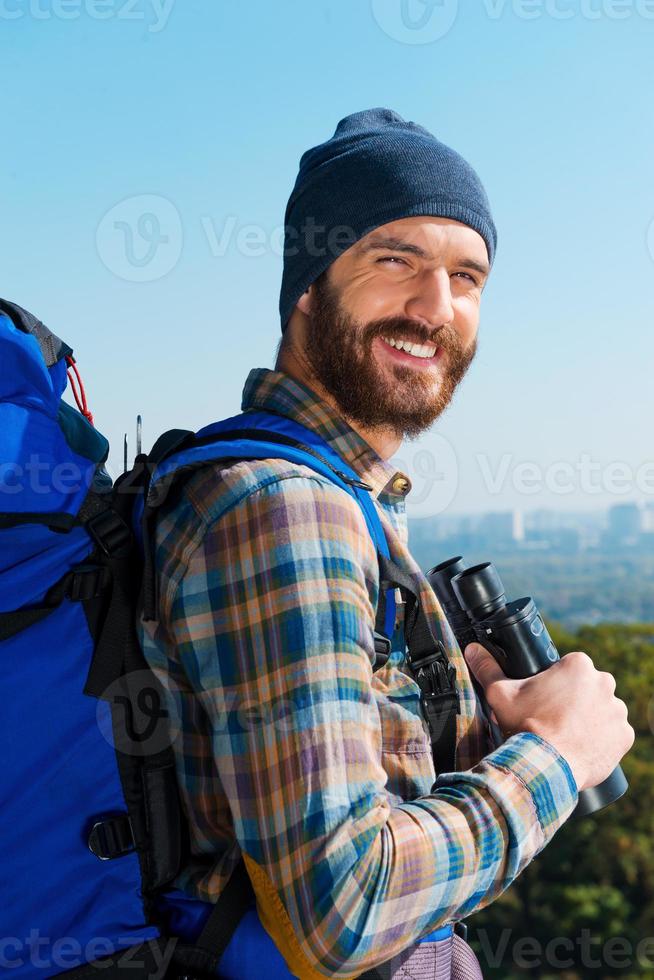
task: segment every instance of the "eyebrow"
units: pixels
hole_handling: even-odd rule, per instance
[[[365,254],[374,250],[391,250],[413,254],[422,259],[431,259],[430,254],[418,245],[412,244],[394,236],[384,236],[362,244],[360,253]],[[490,269],[488,264],[468,258],[464,258],[454,263],[459,266],[475,270],[485,277],[489,275]]]

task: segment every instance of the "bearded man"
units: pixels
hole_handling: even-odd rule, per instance
[[[496,232],[485,191],[472,167],[425,129],[386,108],[357,112],[341,120],[332,138],[304,153],[288,205],[280,311],[283,335],[274,369],[253,369],[245,381],[243,412],[271,412],[318,434],[357,475],[379,514],[393,562],[402,569],[452,668],[456,700],[454,759],[446,759],[422,715],[424,699],[407,658],[401,603],[385,661],[379,668],[374,645],[380,587],[378,554],[356,500],[310,467],[272,458],[215,464],[193,475],[157,524],[160,621],[143,639],[148,661],[168,683],[180,730],[174,746],[181,794],[191,830],[190,858],[169,899],[171,929],[193,941],[216,902],[228,913],[245,879],[252,896],[218,966],[221,977],[424,977],[481,977],[460,920],[498,898],[573,812],[580,791],[605,779],[634,740],[623,703],[615,698],[613,681],[579,651],[527,682],[509,680],[481,646],[460,650],[432,588],[409,552],[405,507],[411,480],[389,462],[402,443],[428,430],[448,405],[475,355],[482,295],[496,252]],[[497,746],[491,735],[490,707],[505,741]]]

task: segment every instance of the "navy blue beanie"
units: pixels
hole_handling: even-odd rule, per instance
[[[462,222],[477,231],[486,243],[489,261],[492,265],[498,238],[486,194],[477,173],[459,154],[442,143],[423,127],[386,108],[374,108],[349,115],[339,122],[332,138],[302,154],[298,175],[285,212],[284,263],[279,306],[283,332],[298,300],[311,284],[338,256],[375,228],[400,218],[421,215],[449,218]]]

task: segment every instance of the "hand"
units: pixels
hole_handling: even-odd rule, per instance
[[[479,644],[471,643],[465,649],[466,662],[484,690],[485,696],[505,737],[521,732],[533,732],[552,744],[570,765],[579,791],[595,786],[605,780],[633,745],[635,733],[627,718],[628,712],[625,703],[615,696],[615,679],[610,673],[597,670],[589,656],[582,652],[569,653],[546,670],[530,678],[516,680],[508,678],[492,655]]]

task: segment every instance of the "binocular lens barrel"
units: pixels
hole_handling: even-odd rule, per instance
[[[463,650],[467,644],[476,640],[475,635],[470,618],[459,602],[452,586],[453,578],[465,570],[465,564],[460,555],[430,569],[427,573],[427,577],[445,613],[459,646]]]
[[[453,590],[461,607],[468,613],[473,621],[484,619],[495,611],[502,608],[506,603],[506,597],[504,587],[496,570],[489,561],[466,569],[455,576],[452,581]]]
[[[426,574],[442,606],[447,607],[454,606],[459,607],[458,601],[451,584],[451,581],[454,576],[464,571],[466,566],[461,556],[457,556],[431,568]]]

